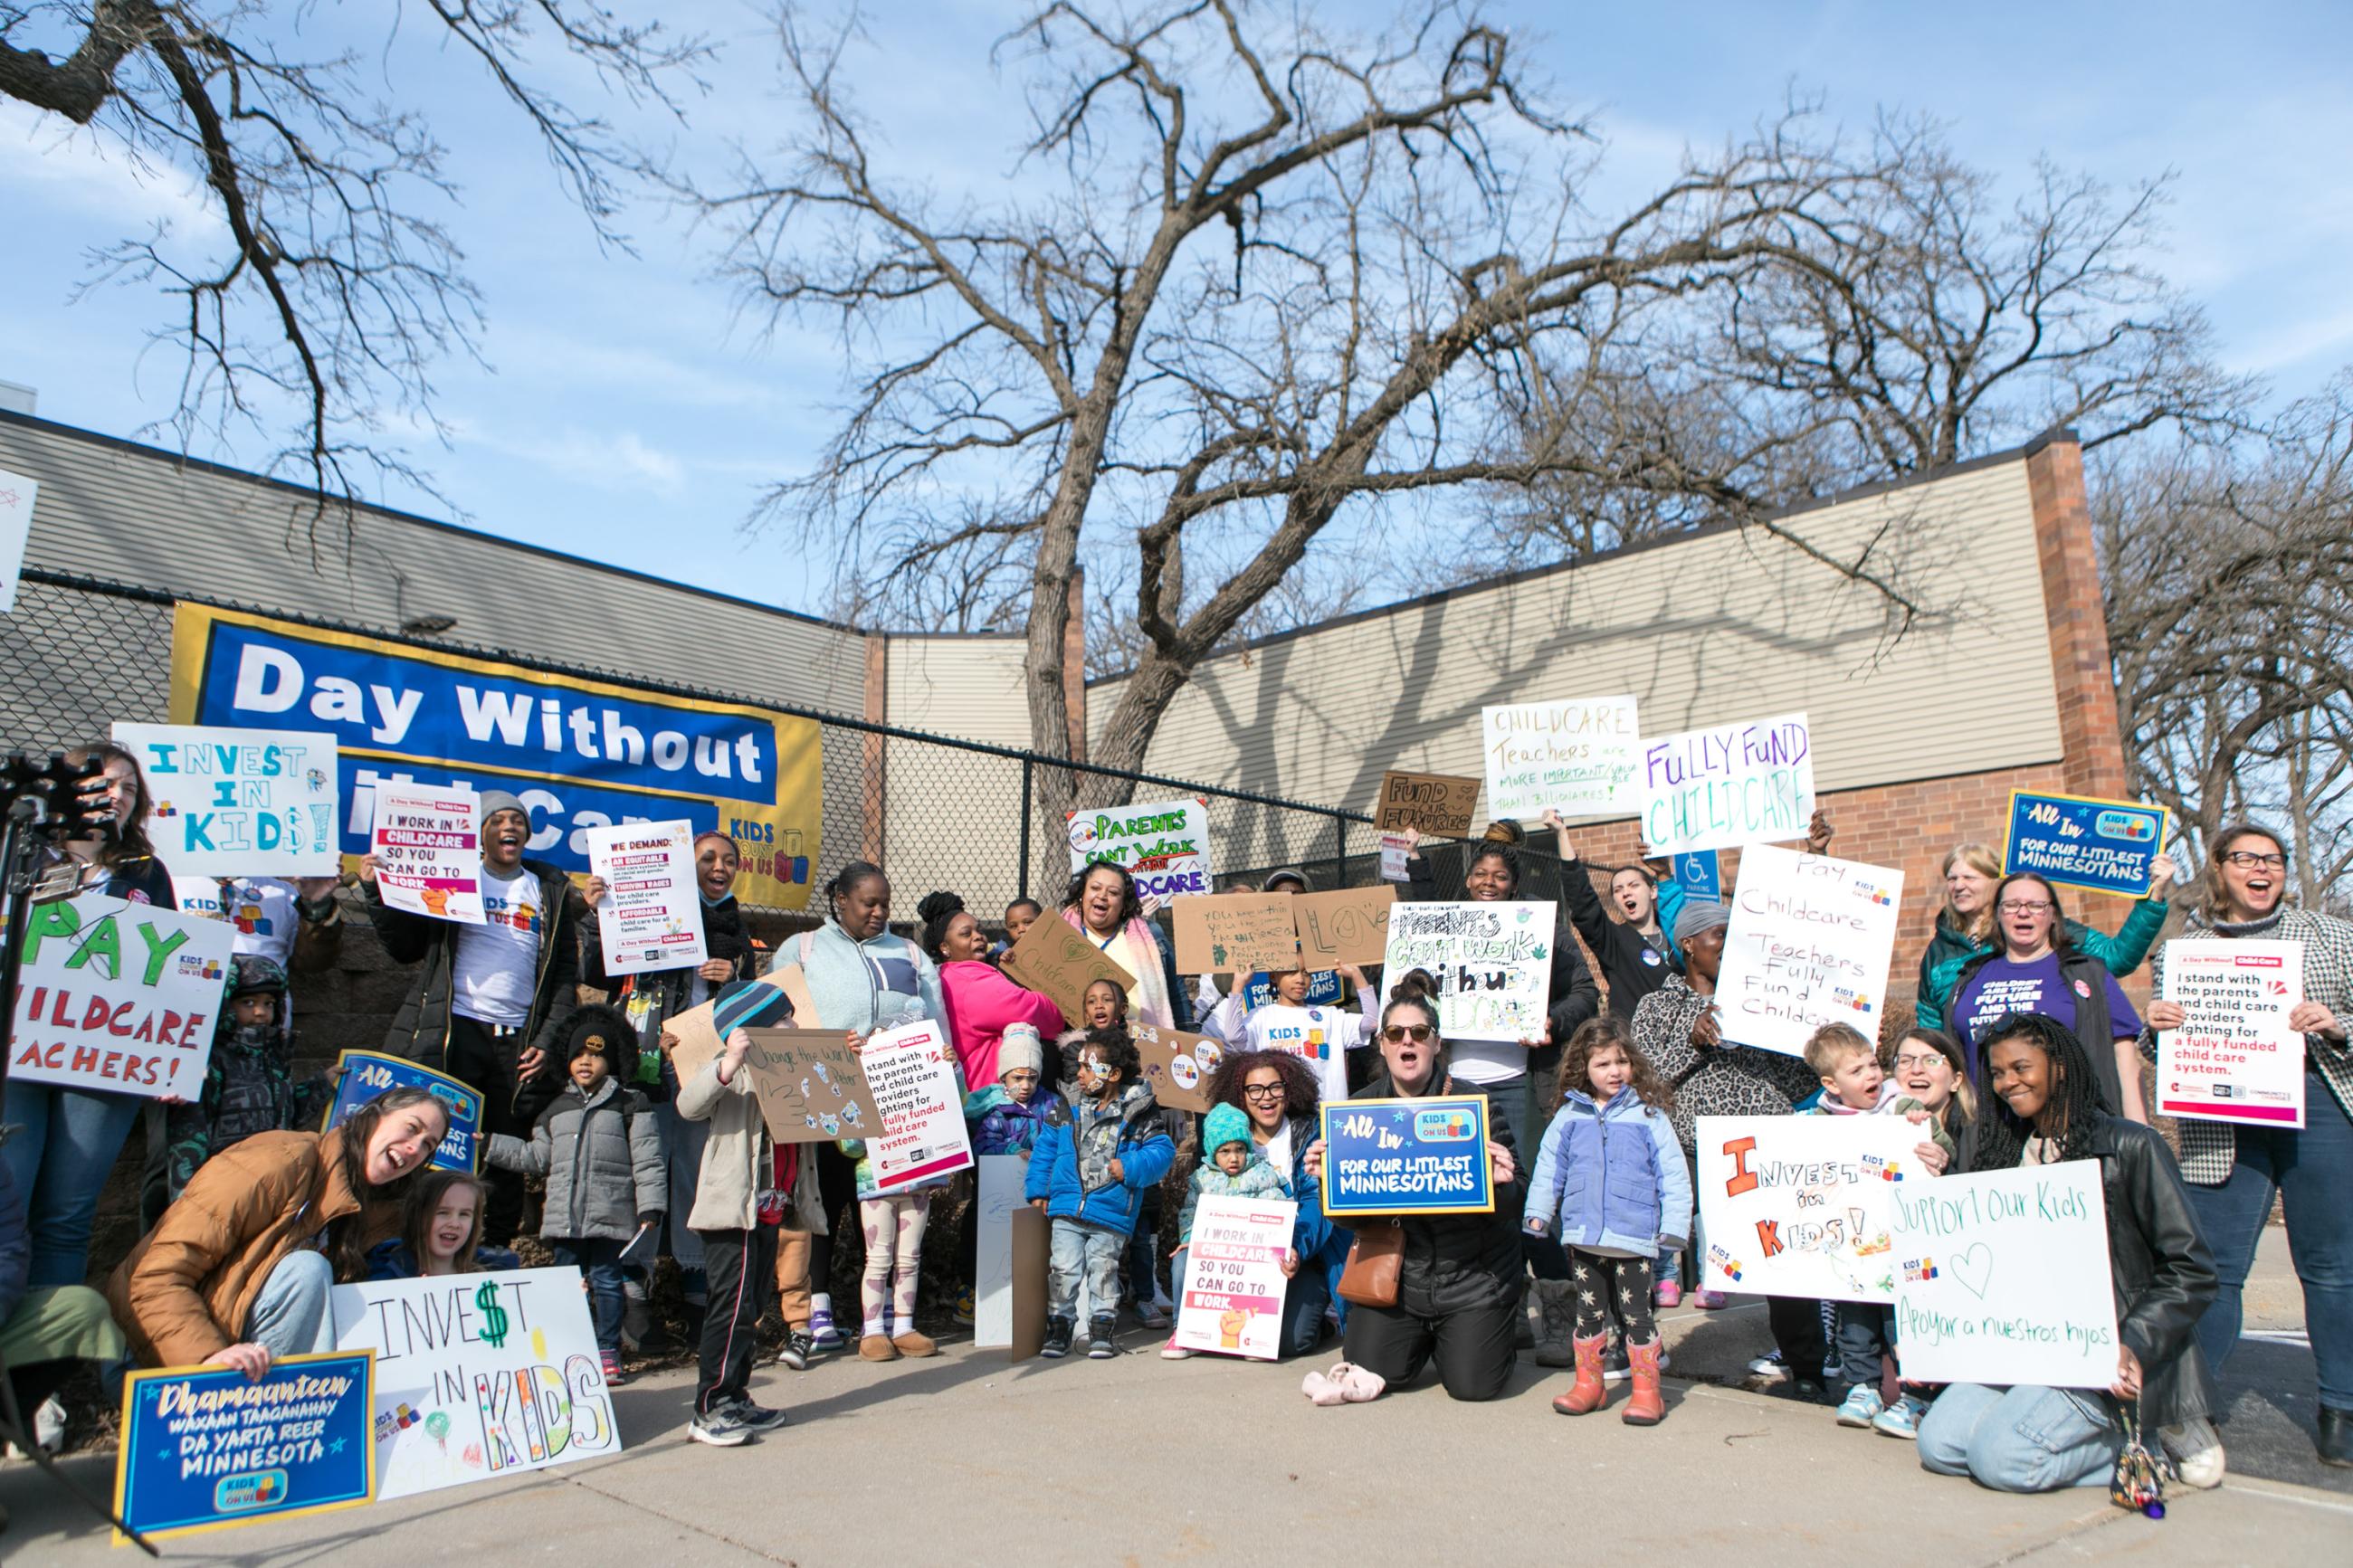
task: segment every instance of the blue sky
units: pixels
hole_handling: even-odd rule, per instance
[[[2279,398],[2310,392],[2353,358],[2353,296],[2344,258],[2353,248],[2353,100],[2342,70],[2353,55],[2353,5],[1913,5],[1739,3],[1580,7],[1502,0],[1493,15],[1529,29],[1559,102],[1591,117],[1610,152],[1589,201],[1605,209],[1670,174],[1683,144],[1715,145],[1773,110],[1791,88],[1822,93],[1837,118],[1861,124],[1881,105],[1944,118],[1962,155],[2016,188],[2039,153],[2121,184],[2176,170],[2166,270],[2206,305],[2229,366],[2268,375]],[[741,524],[760,486],[800,470],[828,432],[841,386],[839,346],[823,331],[767,330],[707,274],[708,239],[657,208],[629,215],[638,256],[601,251],[519,125],[452,57],[418,47],[417,24],[370,73],[386,97],[431,116],[463,193],[444,214],[485,300],[484,365],[451,360],[434,376],[451,445],[414,444],[414,454],[474,527],[799,609],[823,611],[830,584],[781,533],[746,536]],[[70,305],[89,250],[162,219],[199,238],[210,219],[184,176],[138,174],[98,135],[69,135],[10,103],[0,114],[0,379],[35,385],[44,417],[126,437],[169,412],[176,380],[169,353],[145,352],[170,303],[140,288],[101,286]],[[874,7],[860,70],[894,168],[945,192],[994,180],[1009,165],[1016,101],[986,57],[1013,10],[976,0],[897,4]],[[768,47],[747,5],[679,4],[659,8],[672,26],[710,34],[725,50],[683,129],[634,121],[698,158],[735,136],[757,142],[788,113],[767,75]],[[194,455],[258,466],[276,443],[236,432]],[[375,500],[445,516],[432,499],[394,489]]]

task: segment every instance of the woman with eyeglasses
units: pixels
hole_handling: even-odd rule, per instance
[[[1958,845],[1945,857],[1940,872],[1946,898],[1936,915],[1931,938],[1919,963],[1914,1020],[1925,1028],[1951,1027],[1949,1008],[1960,973],[1975,959],[1998,952],[1994,893],[2003,873],[2000,858],[1989,846],[1975,842]],[[2152,859],[2150,891],[2134,906],[2115,935],[2070,919],[2062,927],[2072,948],[2105,965],[2115,976],[2129,976],[2140,967],[2164,926],[2169,909],[2166,895],[2178,872],[2172,858],[2161,854]]]
[[[1433,1361],[1449,1397],[1465,1401],[1489,1401],[1504,1394],[1514,1363],[1524,1268],[1519,1228],[1526,1194],[1509,1126],[1490,1119],[1487,1147],[1495,1202],[1492,1214],[1401,1216],[1403,1245],[1395,1305],[1351,1304],[1344,1331],[1346,1360],[1380,1376],[1390,1388],[1403,1387]],[[1449,1068],[1450,1045],[1440,1035],[1434,983],[1419,969],[1398,980],[1381,1016],[1378,1046],[1384,1068],[1356,1100],[1477,1095],[1493,1101],[1482,1085],[1457,1079]],[[1304,1152],[1303,1174],[1320,1182],[1324,1147],[1320,1138]]]
[[[1320,1108],[1317,1071],[1305,1058],[1279,1048],[1229,1052],[1210,1078],[1204,1091],[1211,1102],[1239,1107],[1246,1116],[1253,1146],[1282,1178],[1286,1196],[1298,1203],[1292,1248],[1302,1264],[1285,1289],[1279,1352],[1285,1358],[1311,1352],[1321,1338],[1337,1279],[1354,1237],[1322,1214],[1320,1183],[1304,1169],[1305,1155],[1316,1138]]]
[[[2219,830],[2187,932],[2160,948],[2154,974],[2161,994],[2166,954],[2175,942],[2243,940],[2295,941],[2303,943],[2302,1002],[2290,1013],[2289,1025],[2305,1035],[2305,1123],[2302,1129],[2185,1119],[2179,1122],[2182,1170],[2192,1212],[2214,1255],[2221,1285],[2196,1328],[2200,1344],[2218,1374],[2241,1335],[2242,1289],[2275,1196],[2283,1205],[2293,1261],[2303,1288],[2307,1330],[2318,1374],[2317,1455],[2327,1465],[2353,1468],[2353,1049],[2347,1034],[2353,1018],[2353,923],[2293,907],[2286,901],[2287,856],[2279,835],[2251,823],[2234,823]],[[2151,1002],[2139,1051],[2154,1060],[2157,1030],[2178,1027],[2185,1021],[2179,1003]]]
[[[1996,948],[1971,959],[1960,971],[1952,994],[1951,1025],[1968,1053],[1970,1083],[1981,1096],[1985,1091],[1985,1068],[1978,1043],[1995,1023],[2010,1014],[2034,1014],[2055,1019],[2084,1042],[2106,1102],[2130,1121],[2147,1122],[2136,1044],[2142,1022],[2105,964],[2075,948],[2052,885],[2033,873],[2015,873],[1998,883],[1993,895]]]

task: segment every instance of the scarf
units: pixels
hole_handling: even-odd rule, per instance
[[[1120,932],[1144,959],[1134,966],[1136,984],[1130,1012],[1136,1021],[1166,1028],[1175,1028],[1175,1014],[1162,963],[1155,931],[1141,917],[1129,921]],[[1064,921],[1101,950],[1106,945],[1085,924],[1078,910],[1074,906],[1062,910]]]

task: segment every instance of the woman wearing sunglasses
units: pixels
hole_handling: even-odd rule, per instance
[[[1523,1269],[1519,1226],[1525,1194],[1509,1127],[1492,1121],[1486,1149],[1492,1169],[1494,1206],[1492,1213],[1401,1216],[1403,1241],[1396,1302],[1390,1306],[1352,1304],[1345,1329],[1344,1353],[1348,1361],[1378,1375],[1393,1389],[1409,1383],[1432,1361],[1450,1397],[1485,1402],[1504,1394],[1514,1363]],[[1456,1080],[1449,1069],[1449,1045],[1440,1035],[1434,984],[1426,972],[1412,971],[1398,981],[1381,1017],[1377,1043],[1384,1068],[1356,1100],[1488,1095],[1481,1085]],[[1320,1182],[1324,1147],[1319,1139],[1305,1151],[1304,1174]]]
[[[1208,1082],[1205,1092],[1211,1102],[1234,1106],[1244,1111],[1254,1148],[1282,1178],[1285,1195],[1298,1203],[1292,1248],[1302,1263],[1285,1289],[1279,1349],[1285,1358],[1313,1350],[1323,1335],[1326,1311],[1335,1299],[1335,1286],[1353,1240],[1352,1233],[1335,1226],[1322,1214],[1320,1183],[1303,1168],[1306,1153],[1315,1140],[1321,1105],[1317,1071],[1306,1058],[1277,1048],[1228,1053]]]

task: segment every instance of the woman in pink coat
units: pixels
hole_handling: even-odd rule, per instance
[[[1011,1023],[1035,1025],[1042,1039],[1052,1039],[1066,1026],[1063,1016],[1052,1001],[1009,980],[987,958],[988,941],[977,920],[967,912],[960,897],[949,892],[934,892],[923,899],[917,910],[923,922],[920,943],[938,966],[953,1040],[967,1088],[976,1090],[998,1081],[997,1056],[1004,1030]]]

